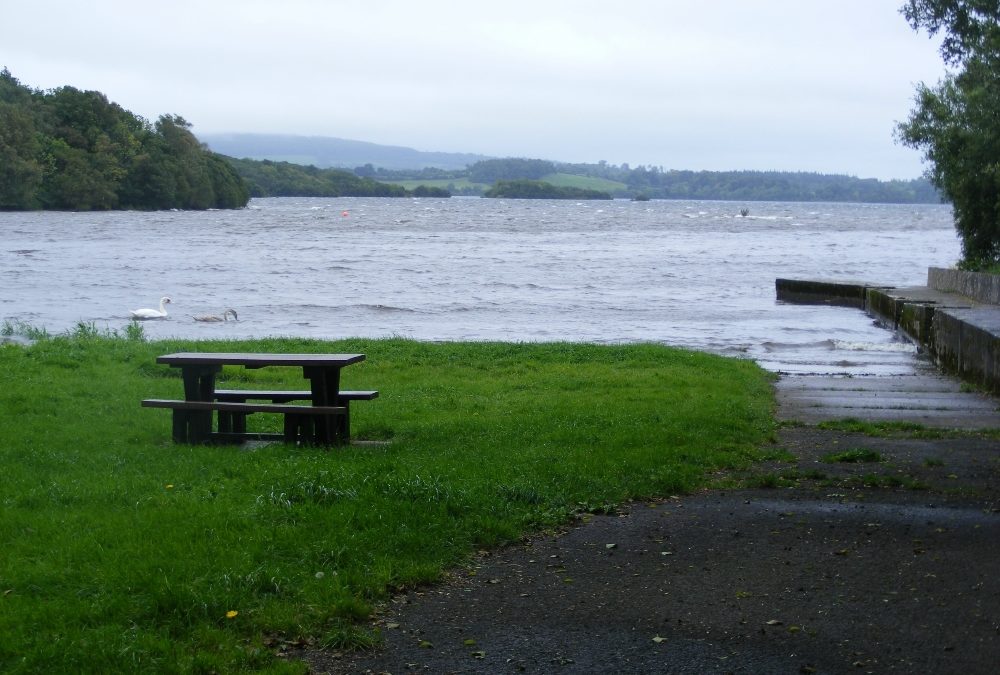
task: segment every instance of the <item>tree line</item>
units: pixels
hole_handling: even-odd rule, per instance
[[[25,87],[5,67],[0,73],[0,210],[52,209],[63,210],[240,208],[250,200],[248,187],[225,158],[208,151],[191,132],[189,123],[178,115],[163,115],[153,124],[108,100],[103,93],[66,86],[44,92]]]
[[[460,187],[453,187],[453,191],[481,195],[498,181],[521,180],[544,180],[546,176],[559,173],[601,179],[620,184],[607,186],[612,197],[637,198],[761,201],[813,201],[888,203],[941,203],[941,195],[928,179],[896,180],[861,179],[854,176],[805,172],[757,171],[705,171],[665,170],[661,167],[618,165],[606,163],[562,163],[538,159],[508,158],[479,161],[463,170],[446,170],[435,168],[406,171],[380,169],[368,165],[354,170],[359,174],[385,181],[417,180],[458,182],[469,181]]]
[[[381,182],[365,177],[360,177],[349,171],[334,169],[321,169],[316,167],[276,161],[226,158],[236,171],[246,182],[252,197],[279,197],[288,196],[311,197],[339,197],[344,196],[367,197],[447,197],[451,194],[440,188],[420,186],[411,191],[397,185]]]

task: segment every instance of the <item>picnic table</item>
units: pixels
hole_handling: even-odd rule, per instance
[[[340,391],[340,377],[342,368],[365,360],[365,354],[295,354],[182,352],[157,357],[157,362],[181,369],[185,400],[146,399],[141,402],[144,407],[173,409],[173,439],[183,443],[228,442],[239,443],[250,439],[276,440],[323,445],[342,445],[348,443],[350,437],[349,404],[351,400],[370,400],[378,396],[378,391]],[[216,390],[216,377],[226,365],[242,366],[249,369],[278,366],[301,367],[310,389],[298,391],[274,390]],[[246,415],[259,412],[284,414],[284,430],[282,434],[250,433],[246,431]],[[213,432],[213,415],[218,412],[218,430]],[[307,405],[288,403],[295,400],[308,401]],[[255,400],[269,403],[250,403]]]

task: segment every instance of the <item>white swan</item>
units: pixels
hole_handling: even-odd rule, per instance
[[[163,318],[167,317],[167,312],[164,306],[172,302],[169,297],[164,296],[160,299],[159,310],[147,308],[138,309],[130,311],[132,319],[138,319],[143,320],[148,319]]]
[[[220,315],[214,315],[208,314],[191,317],[196,321],[205,322],[222,322],[228,320],[228,315],[232,314],[234,321],[238,320],[237,312],[234,309],[228,308]]]

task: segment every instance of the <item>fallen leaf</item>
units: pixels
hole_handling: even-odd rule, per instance
[[[473,646],[477,643],[476,642],[475,640],[470,638],[471,639],[468,639],[464,640],[463,644],[467,646]]]
[[[612,549],[617,548],[617,544],[611,543],[609,543],[605,545],[606,550],[607,549]]]
[[[656,643],[661,643],[667,640],[666,639],[666,638],[660,636],[656,636],[651,639]]]
[[[484,659],[486,655],[486,651],[475,651],[470,654],[475,658],[478,659]]]
[[[418,646],[422,648],[428,649],[433,648],[433,644],[429,641],[425,640],[421,640]]]
[[[388,629],[396,629],[400,627],[400,624],[395,622],[391,622],[393,623],[386,623],[385,626]]]
[[[782,621],[774,619],[766,621],[766,625],[772,626],[781,625],[784,623]]]

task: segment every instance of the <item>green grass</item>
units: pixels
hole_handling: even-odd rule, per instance
[[[612,193],[627,190],[627,185],[623,183],[605,179],[561,173],[554,173],[543,176],[541,180],[560,187],[571,187],[583,189],[594,189]],[[459,179],[404,180],[398,181],[384,181],[403,186],[408,190],[412,190],[419,186],[437,187],[447,189],[450,185],[452,189],[461,190],[473,188],[481,192],[490,188],[491,184],[475,183],[465,178]]]
[[[876,451],[865,448],[853,448],[837,453],[833,453],[825,455],[821,458],[823,462],[830,463],[871,463],[883,461],[883,457]]]
[[[275,657],[270,646],[286,639],[336,647],[358,647],[379,639],[364,626],[372,608],[394,591],[432,582],[482,548],[493,548],[563,523],[580,512],[607,510],[627,500],[675,494],[704,485],[711,471],[747,467],[761,456],[755,448],[773,433],[770,378],[754,364],[652,345],[602,346],[572,344],[424,343],[393,339],[326,342],[296,339],[265,339],[242,342],[145,342],[140,329],[105,337],[82,325],[73,336],[44,338],[32,347],[0,346],[0,464],[3,468],[0,578],[0,672],[229,672],[243,670],[301,673],[304,667]],[[197,351],[364,352],[369,359],[344,370],[344,388],[379,388],[380,399],[352,406],[354,434],[362,438],[393,439],[388,445],[325,450],[274,445],[252,450],[221,446],[191,447],[170,442],[170,413],[138,406],[143,397],[181,397],[179,372],[153,363],[159,353]],[[226,367],[219,386],[302,387],[300,369],[245,370]],[[257,427],[279,427],[275,416],[254,416]]]
[[[888,421],[884,422],[873,422],[860,420],[853,418],[820,422],[816,428],[838,431],[863,434],[874,437],[942,439],[949,438],[980,438],[1000,440],[1000,428],[988,428],[971,430],[928,427],[917,423]]]
[[[561,187],[570,187],[584,189],[590,189],[613,193],[617,191],[623,191],[629,189],[625,183],[595,177],[581,176],[563,173],[552,173],[544,176],[539,180]]]

